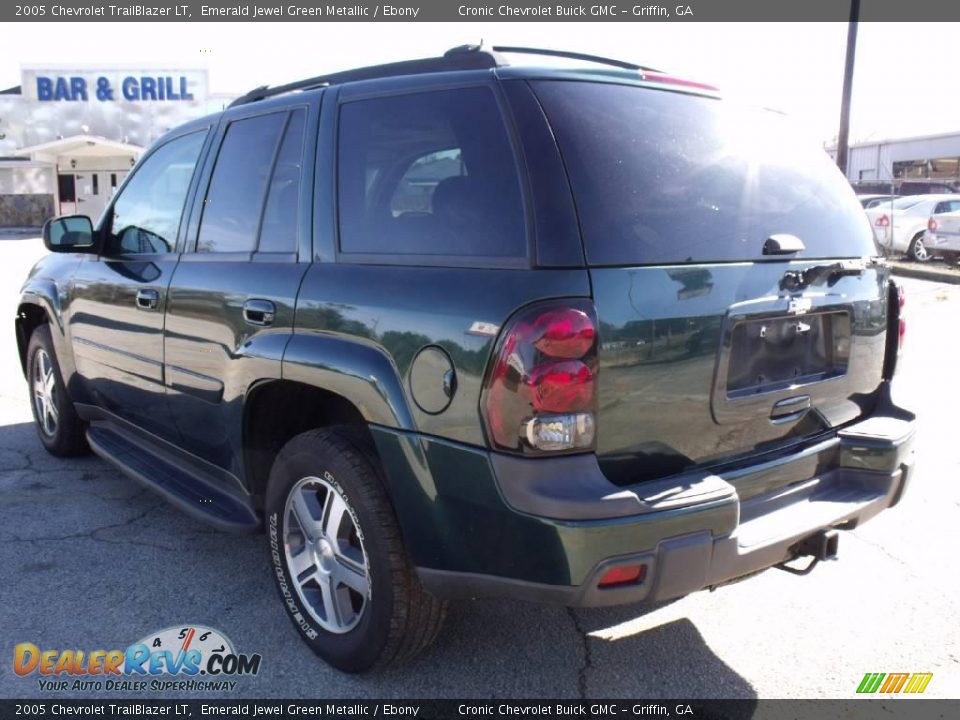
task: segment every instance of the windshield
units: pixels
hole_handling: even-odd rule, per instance
[[[798,141],[784,117],[771,111],[739,110],[717,99],[617,84],[574,81],[540,81],[532,84],[554,129],[575,196],[588,262],[592,265],[655,264],[761,259],[765,240],[778,232],[798,236],[807,248],[792,257],[808,258],[865,256],[875,254],[869,223],[850,185],[821,148]]]

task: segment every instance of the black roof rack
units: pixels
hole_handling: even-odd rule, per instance
[[[466,70],[489,69],[509,65],[500,53],[530,54],[574,59],[603,64],[630,70],[658,72],[651,68],[613,59],[578,53],[544,49],[508,46],[495,46],[490,48],[480,45],[463,45],[448,50],[443,56],[398,62],[354,69],[306,79],[274,87],[261,86],[234,100],[229,107],[239,106],[290,92],[307,90],[354,81],[409,75]]]
[[[303,91],[347,82],[380,78],[448,71],[487,69],[498,67],[498,62],[494,56],[487,52],[471,52],[439,57],[419,59],[359,68],[306,79],[274,87],[263,86],[257,88],[231,102],[230,107],[241,105],[297,90]]]

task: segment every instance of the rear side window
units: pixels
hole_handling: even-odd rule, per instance
[[[228,127],[217,157],[206,198],[199,232],[197,252],[252,252],[256,245],[260,216],[278,142],[287,118],[287,113],[274,113],[233,121]]]
[[[290,117],[275,163],[265,204],[258,246],[258,252],[295,252],[297,248],[297,220],[299,205],[299,196],[305,117],[305,110],[296,110]]]
[[[934,214],[953,212],[960,210],[960,200],[955,201],[944,201],[938,204],[934,211]]]
[[[741,111],[715,99],[622,85],[571,81],[539,81],[533,86],[553,127],[574,190],[588,262],[593,265],[662,264],[760,259],[766,238],[781,232],[799,237],[807,247],[798,257],[855,257],[875,254],[869,224],[847,181],[820,148],[803,145],[790,131],[786,119],[770,111]]]
[[[526,236],[522,200],[515,160],[495,97],[489,88],[475,87],[347,102],[340,110],[338,147],[340,247],[342,253],[423,256],[461,256],[514,258],[526,255]]]

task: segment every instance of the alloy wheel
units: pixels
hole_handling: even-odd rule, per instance
[[[46,436],[53,437],[56,433],[59,420],[59,409],[55,375],[51,358],[45,350],[40,347],[34,355],[33,390],[35,411],[37,420],[41,429]]]
[[[370,590],[369,564],[355,516],[338,487],[325,479],[307,476],[296,483],[289,494],[285,505],[283,534],[285,553],[293,584],[301,601],[314,620],[327,631],[338,634],[349,632],[359,623],[369,602]]]
[[[913,253],[916,260],[922,262],[926,261],[929,257],[929,254],[921,237],[914,240]]]

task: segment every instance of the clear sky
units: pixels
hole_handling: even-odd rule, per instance
[[[726,95],[789,113],[819,141],[830,141],[837,133],[847,24],[679,23],[302,23],[58,23],[6,25],[0,45],[0,89],[19,84],[19,65],[33,63],[208,68],[212,92],[242,92],[261,84],[273,84],[351,67],[438,54],[455,45],[479,42],[557,48],[622,58],[717,85]],[[863,23],[860,27],[851,122],[851,139],[860,140],[960,131],[960,94],[952,90],[960,24]]]

